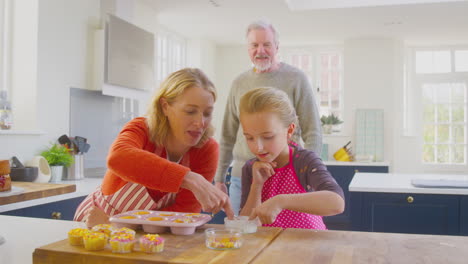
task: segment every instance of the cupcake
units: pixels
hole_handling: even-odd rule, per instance
[[[124,235],[128,235],[133,239],[135,238],[136,232],[132,229],[126,227],[122,227],[122,228],[113,229],[113,231],[111,233],[111,237],[115,236]]]
[[[91,251],[103,250],[106,244],[107,244],[107,240],[108,238],[106,234],[99,232],[89,232],[83,235],[84,246],[86,250],[93,250]]]
[[[140,245],[141,251],[148,253],[155,253],[162,252],[164,248],[164,238],[161,237],[157,234],[147,234],[141,237],[140,238]]]
[[[107,235],[107,237],[111,237],[110,236],[113,230],[113,227],[109,224],[100,224],[93,226],[92,231],[97,232],[103,233]]]
[[[135,242],[135,238],[128,234],[119,234],[121,235],[116,235],[112,236],[109,242],[113,253],[130,253],[133,249]]]
[[[82,245],[84,244],[83,240],[83,236],[91,231],[87,230],[89,229],[81,228],[74,228],[68,232],[68,238],[70,245]]]

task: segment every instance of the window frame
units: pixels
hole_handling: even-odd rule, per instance
[[[464,83],[468,93],[468,72],[454,72],[455,66],[454,54],[456,50],[468,50],[468,45],[459,45],[455,46],[408,47],[407,51],[407,58],[405,75],[407,75],[404,90],[404,113],[403,136],[413,136],[417,138],[417,142],[420,165],[424,171],[441,172],[464,172],[468,171],[468,147],[465,148],[465,164],[455,164],[427,163],[423,162],[423,147],[424,143],[423,128],[423,104],[422,89],[424,84],[459,83]],[[416,52],[421,51],[439,51],[442,50],[450,50],[451,63],[451,73],[416,73]],[[468,101],[467,99],[465,110],[465,120],[468,120]],[[465,140],[468,139],[468,121],[465,124]],[[467,145],[467,140],[464,144]]]
[[[338,117],[345,122],[335,127],[340,131],[332,134],[335,135],[341,135],[344,131],[344,125],[350,122],[346,122],[345,117],[344,82],[343,83],[344,75],[344,54],[342,46],[328,46],[326,47],[322,46],[318,47],[314,46],[305,46],[303,47],[282,47],[279,56],[280,60],[297,67],[297,66],[292,63],[293,56],[298,55],[303,55],[310,56],[311,60],[310,65],[311,65],[309,70],[305,70],[298,66],[307,76],[311,85],[312,91],[316,100],[316,103],[319,109],[319,116],[330,114],[332,112],[324,112],[321,107],[320,84],[321,86],[321,54],[336,53],[339,55],[339,95],[339,107],[336,111],[339,113]],[[329,100],[328,104],[331,109],[331,103]]]

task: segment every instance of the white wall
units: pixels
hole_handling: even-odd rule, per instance
[[[218,93],[218,97],[215,108],[213,123],[216,129],[215,133],[215,137],[218,141],[220,140],[222,124],[226,104],[232,81],[241,73],[250,67],[251,63],[245,46],[218,46],[216,50],[215,71],[215,84]]]
[[[35,45],[37,49],[37,72],[32,72],[27,68],[15,72],[27,80],[37,79],[36,84],[29,84],[36,87],[36,95],[35,102],[38,107],[34,107],[34,99],[29,98],[31,94],[20,95],[16,94],[15,100],[23,100],[19,97],[23,96],[25,105],[32,101],[30,108],[32,112],[37,114],[37,129],[44,131],[43,135],[0,135],[0,159],[8,159],[16,155],[20,160],[25,161],[36,155],[52,141],[56,140],[61,135],[69,132],[69,87],[86,87],[88,80],[88,69],[90,69],[90,28],[94,27],[99,15],[100,5],[99,1],[91,0],[74,1],[70,0],[42,0],[36,1],[38,6],[37,21],[37,41]]]

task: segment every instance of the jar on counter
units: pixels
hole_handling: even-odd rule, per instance
[[[13,117],[12,113],[11,104],[9,100],[8,99],[8,95],[6,90],[2,90],[1,92],[0,90],[0,129],[2,130],[6,130],[11,129],[11,128],[13,124]]]

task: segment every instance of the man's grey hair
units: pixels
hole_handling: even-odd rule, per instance
[[[268,21],[265,19],[260,19],[249,24],[249,25],[247,28],[246,37],[247,37],[251,30],[264,29],[269,29],[273,32],[274,40],[274,41],[277,47],[279,43],[279,34],[272,24]]]

